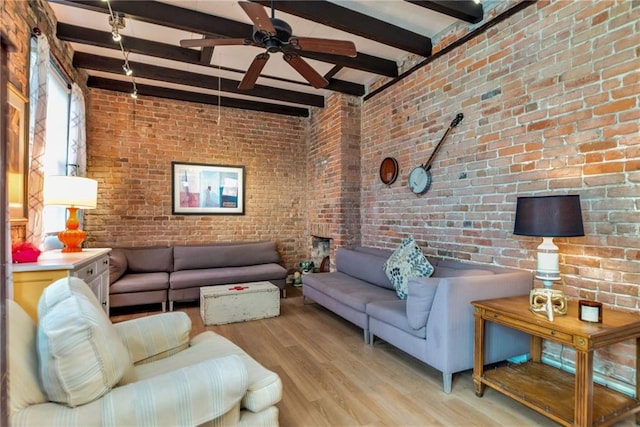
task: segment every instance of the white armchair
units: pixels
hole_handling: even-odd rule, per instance
[[[282,384],[278,375],[266,369],[229,340],[212,332],[202,333],[190,340],[191,321],[185,313],[177,312],[158,314],[112,325],[86,284],[78,279],[64,278],[46,288],[39,306],[39,326],[35,325],[29,316],[13,301],[7,301],[9,323],[9,404],[11,426],[54,425],[115,426],[165,425],[169,426],[216,425],[278,425],[278,410],[275,405],[281,398]]]

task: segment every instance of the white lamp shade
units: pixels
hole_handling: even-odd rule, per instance
[[[45,205],[54,205],[81,208],[82,209],[92,209],[96,208],[97,202],[97,180],[74,176],[46,176],[44,182],[43,196]]]

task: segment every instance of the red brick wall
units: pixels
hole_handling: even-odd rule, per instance
[[[308,182],[309,204],[308,212],[310,235],[332,238],[331,246],[332,250],[340,246],[352,246],[360,243],[360,100],[336,93],[328,97],[325,109],[315,109],[311,117],[308,157]]]
[[[554,239],[560,248],[563,290],[570,296],[594,299],[625,309],[640,310],[640,257],[639,220],[640,142],[639,135],[640,53],[637,42],[640,29],[639,8],[629,1],[538,2],[440,58],[362,104],[362,240],[365,245],[393,248],[404,237],[412,233],[428,254],[535,270],[536,249],[541,239],[512,235],[516,196],[560,194],[581,194],[586,237]],[[424,196],[416,197],[405,186],[410,169],[426,161],[457,112],[465,113],[464,121],[450,135],[432,166],[433,186]],[[635,382],[624,351],[609,351],[601,372],[630,383]],[[390,189],[378,180],[378,167],[385,156],[396,156],[401,168],[400,178]]]
[[[307,119],[226,108],[146,97],[141,97],[134,101],[128,94],[92,89],[87,103],[88,175],[99,181],[98,208],[86,215],[85,229],[88,233],[88,246],[133,246],[199,243],[240,240],[275,240],[288,268],[305,256],[307,248],[301,244],[306,232],[306,211],[307,197],[303,183],[306,179],[304,162]],[[171,161],[244,166],[246,183],[245,216],[171,215]]]

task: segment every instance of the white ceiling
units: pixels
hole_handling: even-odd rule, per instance
[[[132,52],[127,56],[130,62],[169,68],[205,75],[200,80],[209,80],[209,87],[200,87],[136,75],[136,67],[132,65],[136,84],[142,87],[146,85],[200,94],[221,95],[226,98],[241,99],[307,108],[303,103],[269,99],[254,95],[249,91],[245,93],[235,93],[217,90],[216,79],[221,78],[239,82],[256,55],[265,50],[252,46],[216,46],[210,63],[201,65]],[[430,38],[442,33],[449,27],[462,21],[456,18],[401,0],[332,0],[334,4],[367,15]],[[287,22],[296,36],[315,37],[353,41],[359,54],[365,54],[395,62],[398,67],[409,56],[410,52],[351,33],[276,10],[274,16]],[[139,39],[158,42],[177,47],[181,39],[201,39],[204,34],[141,21],[125,12],[125,28],[120,31],[124,49],[128,51],[128,40]],[[257,81],[259,85],[316,95],[326,96],[332,92],[327,89],[315,89],[282,59],[282,53],[273,53]],[[104,9],[100,11],[87,9],[80,2],[68,0],[50,0],[50,4],[59,23],[80,27],[85,31],[95,30],[106,33],[111,33],[108,11]],[[163,3],[212,15],[251,25],[251,21],[236,0],[164,0],[160,2],[149,2],[148,7],[152,9],[156,3]],[[118,44],[114,42],[107,48],[80,41],[71,41],[75,54],[82,53],[124,61],[123,55]],[[381,77],[371,72],[345,67],[336,72],[332,78],[364,86],[364,93],[368,90],[369,85]],[[131,79],[121,72],[86,68],[90,76],[131,83]],[[324,75],[334,68],[335,64],[304,58],[315,70]],[[114,12],[119,11],[119,0],[111,0],[110,5]],[[104,8],[105,2],[93,1],[91,6]],[[139,90],[140,96],[144,96],[144,90]],[[216,89],[211,88],[212,81]]]

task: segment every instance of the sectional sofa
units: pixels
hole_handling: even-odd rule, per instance
[[[344,248],[336,248],[336,272],[303,275],[303,300],[310,299],[363,329],[365,342],[373,345],[374,337],[378,337],[442,372],[444,393],[451,393],[453,374],[473,368],[474,320],[471,301],[510,296],[528,294],[533,284],[532,272],[462,262],[429,259],[435,270],[430,277],[408,278],[408,298],[400,299],[382,267],[392,252],[371,248],[359,247],[352,250]],[[486,347],[485,362],[489,364],[527,353],[529,349],[529,336],[489,322],[485,333]]]
[[[171,312],[175,301],[199,300],[200,294],[200,287],[259,281],[269,281],[280,288],[282,296],[286,298],[286,284],[287,269],[280,265],[281,261],[275,242],[230,242],[201,245],[182,245],[159,247],[137,247],[112,249],[110,256],[110,307],[116,307],[160,303],[164,312],[168,301]]]

